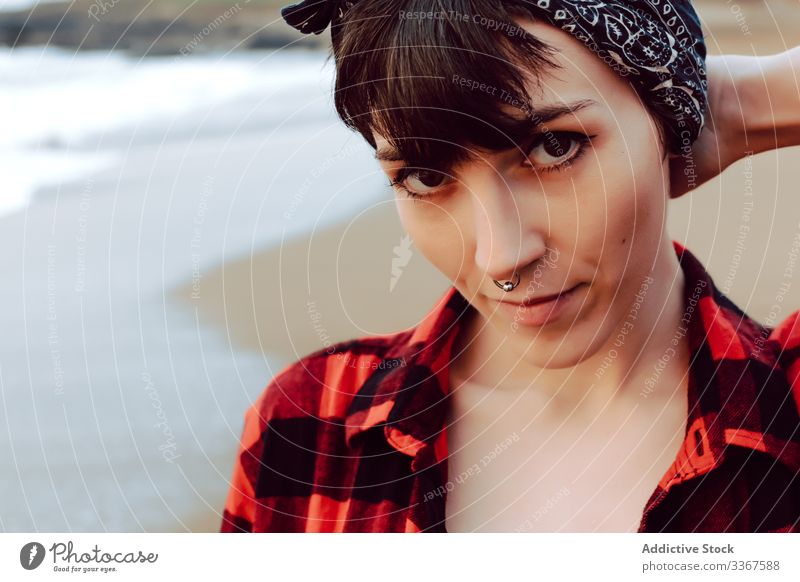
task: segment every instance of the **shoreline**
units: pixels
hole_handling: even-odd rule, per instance
[[[225,330],[233,346],[239,349],[269,354],[286,363],[334,343],[366,335],[395,333],[417,324],[450,284],[410,243],[405,244],[409,254],[393,286],[393,263],[405,239],[393,201],[384,200],[373,204],[353,219],[325,226],[307,236],[296,236],[220,266],[202,275],[202,293],[197,293],[190,281],[169,293],[182,306],[197,310],[200,324],[218,330]]]

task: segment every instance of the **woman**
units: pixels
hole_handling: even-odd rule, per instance
[[[306,2],[284,8],[284,19],[303,32],[321,33],[330,21],[337,67],[336,106],[343,120],[369,142],[396,191],[401,221],[419,249],[454,285],[417,327],[389,336],[360,338],[311,354],[280,372],[248,412],[221,531],[796,531],[800,526],[800,387],[792,350],[800,341],[796,311],[772,329],[758,324],[722,295],[697,259],[665,232],[667,202],[717,174],[745,153],[799,143],[798,95],[789,79],[798,51],[764,58],[709,59],[710,93],[706,82],[705,47],[696,14],[688,1],[595,2],[590,0],[479,2],[471,0],[439,1],[435,12],[418,12],[418,1],[380,0],[365,2]]]

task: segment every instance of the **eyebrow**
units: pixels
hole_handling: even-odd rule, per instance
[[[528,135],[532,133],[542,125],[564,116],[572,114],[597,104],[596,100],[590,99],[582,99],[571,103],[557,104],[545,104],[535,109],[531,115],[518,120],[518,133],[522,135]],[[391,162],[404,161],[402,155],[395,149],[390,146],[377,149],[374,156],[377,161]]]

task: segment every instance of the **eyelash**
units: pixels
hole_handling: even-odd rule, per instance
[[[559,172],[565,170],[582,156],[586,151],[588,143],[596,136],[594,135],[589,136],[575,132],[562,131],[552,133],[567,135],[579,144],[578,148],[572,157],[558,164],[542,168],[538,171],[547,173],[554,172]],[[398,173],[389,181],[388,185],[394,188],[398,188],[408,197],[416,200],[433,195],[436,191],[431,192],[427,194],[418,194],[410,190],[403,185],[403,182],[414,173],[411,167],[406,166],[399,169]],[[527,151],[530,152],[534,147],[539,145],[538,140],[546,134],[540,133],[535,135],[529,146]]]

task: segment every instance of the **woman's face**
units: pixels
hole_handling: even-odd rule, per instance
[[[583,103],[583,107],[543,123],[528,142],[501,152],[483,152],[477,160],[461,164],[445,175],[417,168],[395,188],[400,219],[419,251],[448,278],[493,327],[521,347],[537,346],[527,357],[541,367],[560,368],[576,364],[592,355],[616,333],[616,327],[628,313],[661,248],[673,251],[664,229],[669,187],[668,169],[655,123],[629,84],[571,35],[545,23],[520,19],[519,24],[535,36],[559,49],[556,59],[564,67],[542,77],[541,92],[529,85],[533,103],[532,118],[549,107]],[[508,281],[518,272],[520,284],[508,293],[497,287],[492,280]],[[404,162],[380,162],[385,173],[394,180]],[[570,290],[555,300],[530,308],[525,303]],[[375,134],[378,152],[389,147],[385,137]],[[403,187],[420,197],[410,196]],[[518,107],[520,117],[527,113]]]

